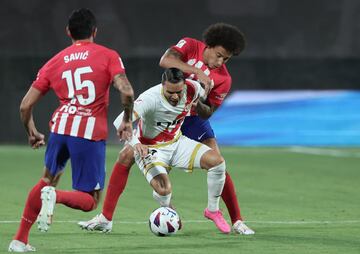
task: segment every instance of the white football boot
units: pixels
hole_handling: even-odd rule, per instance
[[[56,195],[55,188],[51,186],[46,186],[42,188],[41,193],[42,206],[39,214],[37,219],[38,229],[42,232],[47,232],[49,229],[52,222],[52,219],[56,202]]]
[[[92,219],[88,221],[82,221],[78,222],[78,225],[83,229],[91,231],[100,231],[104,233],[107,233],[112,231],[112,228],[113,222],[106,219],[104,215],[102,213],[98,215],[97,215]]]
[[[18,240],[12,240],[9,245],[8,250],[10,252],[33,252],[37,250],[32,246],[28,244],[26,244]]]
[[[255,234],[255,231],[254,231],[247,226],[243,221],[239,220],[237,220],[233,225],[233,229],[235,233],[246,235],[251,235]]]

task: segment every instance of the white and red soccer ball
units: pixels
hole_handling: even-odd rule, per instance
[[[167,207],[160,207],[152,212],[149,219],[149,225],[150,229],[155,235],[160,236],[167,236],[175,234],[177,231],[181,229],[182,224],[178,214],[174,209]]]

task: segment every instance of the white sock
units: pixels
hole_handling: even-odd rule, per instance
[[[171,199],[171,197],[172,193],[169,194],[164,196],[160,195],[154,190],[153,191],[153,196],[155,200],[159,203],[161,207],[169,207]]]
[[[208,210],[212,212],[219,210],[219,203],[221,194],[224,186],[225,180],[225,162],[222,162],[222,163],[214,167],[209,169],[207,174],[208,194]]]

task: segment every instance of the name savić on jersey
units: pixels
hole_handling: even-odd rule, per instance
[[[64,62],[66,63],[76,60],[86,60],[89,54],[89,51],[88,50],[84,52],[71,53],[70,55],[65,55],[64,58]]]

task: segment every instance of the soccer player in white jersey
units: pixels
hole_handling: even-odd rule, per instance
[[[171,167],[176,167],[191,171],[195,168],[201,168],[207,170],[208,198],[208,205],[204,212],[207,218],[212,220],[220,231],[224,233],[229,233],[231,229],[219,209],[219,200],[224,185],[225,177],[225,161],[217,152],[205,145],[190,139],[182,135],[180,128],[185,118],[189,113],[194,102],[198,100],[201,95],[205,95],[204,91],[198,82],[191,80],[185,80],[183,72],[176,68],[165,69],[162,78],[162,83],[151,88],[141,94],[134,104],[134,111],[133,120],[140,119],[136,133],[128,144],[134,148],[135,152],[135,160],[140,169],[153,189],[153,198],[159,202],[160,206],[169,206],[171,202],[172,189],[168,173]],[[79,225],[87,229],[91,229],[91,223],[87,222],[79,222]],[[115,127],[118,127],[122,120],[123,114],[121,114],[114,122]],[[96,216],[94,219],[96,224],[98,219]]]
[[[206,100],[198,102],[189,115],[185,119],[181,129],[182,133],[186,136],[202,143],[210,147],[221,154],[215,136],[215,134],[208,119],[222,104],[231,87],[232,79],[226,67],[226,63],[234,56],[240,54],[243,50],[245,46],[245,38],[238,28],[228,24],[218,23],[210,26],[204,31],[203,42],[189,37],[183,38],[175,45],[168,49],[162,57],[159,63],[161,67],[166,68],[174,67],[180,69],[185,75],[186,79],[200,80],[208,89],[213,85],[207,96]],[[105,197],[101,215],[96,226],[94,220],[90,220],[92,229],[102,231],[110,231],[113,217],[118,200],[125,188],[131,167],[134,163],[133,150],[124,148],[119,154],[117,161],[114,164]],[[235,186],[229,173],[227,172],[223,191],[221,196],[228,210],[233,227],[234,232],[239,234],[250,235],[256,233],[245,224],[240,212],[240,207],[237,199]]]

